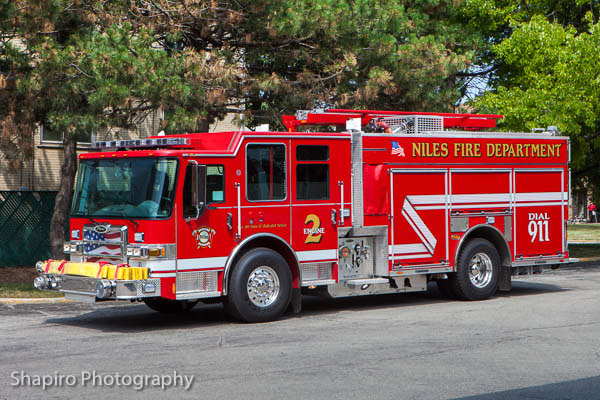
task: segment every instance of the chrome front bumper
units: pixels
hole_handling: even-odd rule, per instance
[[[65,298],[79,301],[112,300],[127,300],[161,296],[161,279],[133,280],[112,280],[68,275],[40,274],[33,283],[39,290],[53,290],[65,293]]]

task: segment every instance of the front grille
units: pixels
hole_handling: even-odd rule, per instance
[[[102,258],[116,258],[123,259],[127,241],[127,226],[104,224],[97,225],[85,225],[83,228],[83,234],[81,243],[83,244],[83,253],[88,259],[93,258],[101,259]]]

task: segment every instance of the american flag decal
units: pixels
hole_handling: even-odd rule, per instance
[[[113,232],[108,232],[103,234],[90,230],[84,229],[83,239],[84,241],[84,253],[94,255],[119,255],[121,251],[120,238],[121,233],[119,231]],[[108,243],[86,243],[86,241],[104,241]]]
[[[391,144],[392,149],[391,150],[391,154],[393,155],[397,155],[403,157],[405,157],[405,155],[403,147],[399,145],[400,144],[396,141],[392,141]]]

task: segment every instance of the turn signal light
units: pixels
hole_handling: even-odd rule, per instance
[[[148,251],[148,255],[152,257],[164,257],[165,255],[165,249],[163,248],[149,248]]]

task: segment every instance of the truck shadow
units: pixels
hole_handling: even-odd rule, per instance
[[[460,302],[460,300],[448,299],[441,294],[434,282],[429,282],[427,292],[399,294],[379,295],[371,296],[330,299],[311,296],[304,296],[302,304],[302,315],[310,314],[314,315],[338,312],[344,310],[351,310],[355,311],[362,310],[407,307],[421,305],[435,304],[453,302]],[[540,294],[564,291],[569,290],[555,285],[536,282],[517,281],[519,282],[513,282],[513,289],[509,292],[498,292],[494,297],[502,298],[507,297],[540,295]]]
[[[529,387],[489,393],[480,394],[472,396],[458,398],[453,400],[488,400],[521,399],[561,399],[580,400],[597,399],[600,388],[600,376],[596,376],[587,378]]]
[[[162,314],[151,310],[143,304],[128,304],[100,303],[99,305],[82,307],[70,304],[75,312],[80,310],[84,313],[73,316],[47,319],[44,323],[70,326],[107,332],[134,333],[163,330],[171,330],[233,325],[245,326],[227,315],[222,305],[200,303],[189,312],[182,314]],[[365,311],[379,309],[408,307],[457,302],[443,298],[434,283],[430,283],[427,292],[368,296],[332,299],[314,296],[302,296],[302,312],[297,315],[288,312],[280,319],[284,320],[306,316],[327,316],[343,311]],[[536,282],[514,282],[512,292],[498,292],[497,298],[520,296],[531,296],[568,290],[555,285]]]

